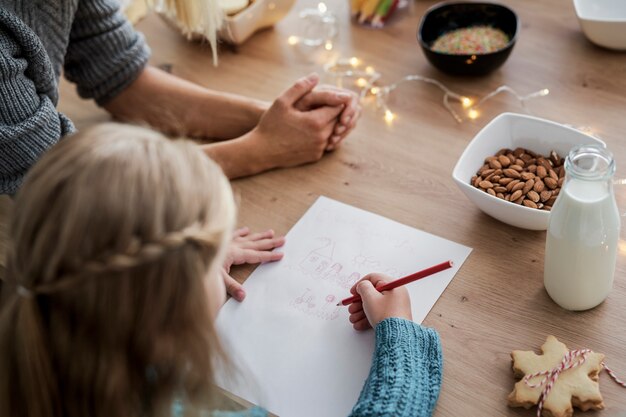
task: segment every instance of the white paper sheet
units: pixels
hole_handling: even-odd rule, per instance
[[[245,283],[247,297],[241,304],[231,299],[222,308],[217,320],[218,334],[233,362],[237,363],[243,376],[236,378],[226,376],[230,372],[218,371],[218,384],[227,390],[282,417],[322,417],[347,416],[355,403],[369,371],[374,347],[374,331],[356,332],[348,321],[347,307],[336,307],[337,302],[350,295],[349,288],[361,277],[371,272],[380,272],[399,278],[448,260],[454,261],[454,267],[405,286],[411,294],[413,319],[421,323],[470,253],[472,249],[348,205],[321,196],[287,234],[284,260],[259,266]]]

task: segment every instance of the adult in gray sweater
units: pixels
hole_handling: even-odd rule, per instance
[[[342,90],[327,88],[315,88],[318,80],[315,75],[300,79],[271,104],[239,96],[212,91],[178,78],[147,65],[149,50],[143,39],[123,17],[116,0],[0,0],[0,194],[16,193],[27,170],[49,148],[74,129],[72,122],[57,110],[59,77],[63,68],[67,79],[76,84],[80,97],[93,99],[118,119],[145,122],[163,131],[197,137],[228,139],[203,146],[207,154],[219,163],[229,178],[255,174],[272,168],[290,166],[318,160],[326,150],[332,150],[354,126],[360,111],[354,95]]]

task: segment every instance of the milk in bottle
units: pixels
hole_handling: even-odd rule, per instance
[[[564,184],[552,209],[547,234],[544,273],[544,285],[551,298],[562,307],[569,310],[584,310],[592,308],[604,301],[612,288],[620,226],[620,219],[613,191],[612,178],[615,171],[615,164],[611,153],[605,148],[598,145],[580,145],[572,150],[566,159],[565,164],[566,175]]]

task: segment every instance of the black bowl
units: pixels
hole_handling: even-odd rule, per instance
[[[484,75],[500,67],[508,58],[515,43],[518,31],[519,20],[515,12],[506,6],[493,3],[485,3],[460,2],[456,3],[440,3],[430,8],[423,16],[419,26],[417,37],[424,53],[433,66],[444,72],[455,75]],[[493,52],[481,54],[458,55],[446,54],[433,51],[431,47],[435,40],[444,33],[457,29],[481,25],[487,25],[503,31],[509,38],[508,44],[503,48]]]

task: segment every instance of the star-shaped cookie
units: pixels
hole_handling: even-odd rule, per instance
[[[573,413],[573,405],[584,411],[592,409],[599,410],[604,408],[603,400],[599,390],[598,375],[602,368],[604,354],[589,352],[583,364],[561,372],[551,391],[544,400],[543,417],[571,417]],[[513,351],[511,354],[515,376],[523,378],[516,383],[513,391],[508,397],[508,405],[512,407],[520,407],[529,408],[537,404],[544,386],[532,388],[524,382],[524,376],[550,370],[558,366],[569,351],[567,347],[553,336],[549,336],[541,348],[542,354],[538,355],[532,351]],[[529,383],[538,384],[545,376],[540,376],[530,379]]]

